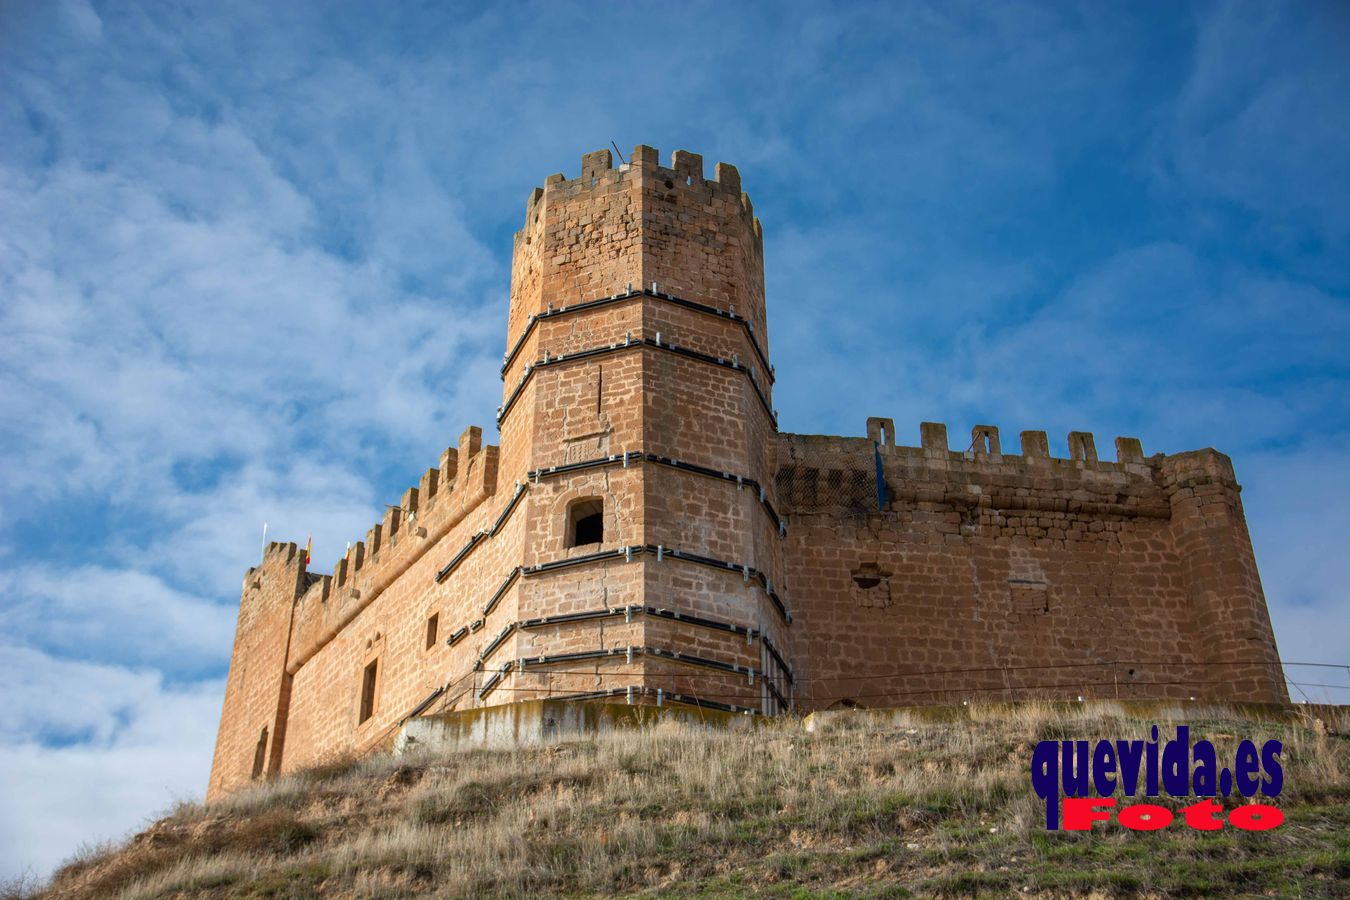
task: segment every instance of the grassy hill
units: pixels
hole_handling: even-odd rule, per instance
[[[183,804],[123,845],[85,851],[58,872],[41,897],[219,897],[585,895],[593,894],[814,896],[996,893],[1197,896],[1224,893],[1330,896],[1350,893],[1350,713],[1345,709],[1280,717],[1210,706],[1131,708],[1107,704],[1062,706],[1025,704],[847,714],[810,722],[780,720],[728,733],[666,722],[574,742],[498,751],[474,749],[425,756],[344,761],[278,780],[210,807]],[[1047,833],[1029,778],[1030,749],[1039,739],[1147,738],[1150,725],[1184,721],[1217,744],[1221,760],[1243,738],[1284,741],[1286,824],[1271,832],[1196,832],[1177,824],[1157,833],[1134,833],[1113,823],[1089,833]]]

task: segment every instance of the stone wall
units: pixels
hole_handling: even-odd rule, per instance
[[[531,193],[515,240],[496,447],[471,427],[325,575],[312,574],[294,544],[274,544],[247,574],[208,798],[264,777],[383,744],[406,719],[558,697],[657,703],[735,714],[1041,696],[1202,697],[1251,700],[1287,699],[1230,461],[1212,450],[1145,459],[1137,440],[1119,439],[1115,463],[1099,461],[1091,434],[1072,433],[1070,460],[1051,459],[1043,432],[1023,433],[1020,454],[1004,454],[997,428],[978,426],[966,451],[952,452],[943,426],[925,422],[921,447],[898,447],[890,420],[869,419],[866,439],[778,433],[764,296],[763,231],[735,168],[719,162],[708,180],[699,155],[677,150],[666,168],[649,146],[616,167],[608,150],[584,155],[579,178],[553,175]],[[599,515],[599,534],[577,526],[583,511]]]
[[[1144,459],[1134,439],[1121,439],[1122,458],[1116,463],[1097,460],[1090,435],[1075,435],[1079,459],[1051,459],[1042,432],[1024,433],[1022,455],[1002,454],[996,428],[977,427],[969,451],[950,451],[944,426],[925,422],[923,447],[896,447],[885,423],[874,440],[784,434],[780,441],[780,491],[791,522],[788,581],[797,604],[792,649],[803,682],[797,702],[808,708],[1046,697],[1191,697],[1263,701],[1287,699],[1230,463],[1214,450]],[[877,493],[878,470],[884,478],[884,497]]]

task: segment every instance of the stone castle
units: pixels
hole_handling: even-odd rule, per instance
[[[514,247],[498,446],[484,445],[480,428],[469,428],[328,574],[311,573],[297,545],[274,543],[246,575],[208,797],[339,754],[372,749],[412,717],[541,698],[641,703],[759,714],[974,700],[1099,697],[1288,701],[1231,462],[1213,449],[1145,457],[1137,438],[1117,438],[1115,462],[1100,460],[1091,433],[1069,433],[1069,459],[1051,458],[1045,432],[1022,432],[1019,452],[1005,452],[997,427],[979,426],[953,450],[944,424],[923,423],[919,447],[900,446],[891,419],[868,419],[865,438],[798,435],[778,431],[765,302],[762,230],[734,167],[719,163],[708,181],[700,155],[676,150],[669,168],[649,146],[615,168],[608,149],[583,156],[580,177],[551,176],[531,194]]]

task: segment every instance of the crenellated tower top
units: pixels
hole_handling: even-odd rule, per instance
[[[718,162],[712,179],[705,178],[703,156],[683,150],[673,152],[670,167],[660,165],[658,150],[639,144],[628,161],[615,166],[611,150],[599,150],[582,156],[580,176],[569,180],[561,173],[552,175],[528,197],[525,224],[515,235],[508,346],[518,338],[533,315],[558,307],[614,295],[629,289],[653,289],[739,314],[748,320],[767,354],[764,290],[762,228],[735,166]]]

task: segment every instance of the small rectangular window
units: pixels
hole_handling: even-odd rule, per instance
[[[364,723],[373,715],[375,700],[378,660],[373,660],[365,668],[363,674],[359,721],[358,724]]]
[[[572,502],[568,509],[566,545],[572,547],[601,543],[604,539],[603,528],[603,501],[598,498],[588,498]]]
[[[435,646],[438,634],[438,613],[434,613],[427,619],[426,628],[426,641],[425,646],[428,650]]]

